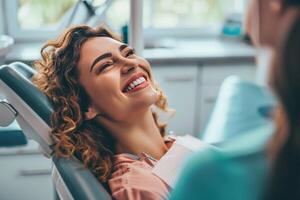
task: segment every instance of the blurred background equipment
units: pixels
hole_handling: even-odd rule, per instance
[[[0,35],[0,65],[4,63],[5,57],[6,55],[9,51],[14,43],[14,39],[11,37],[7,35]]]

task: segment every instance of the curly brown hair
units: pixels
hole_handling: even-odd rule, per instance
[[[69,28],[60,36],[56,39],[47,42],[41,49],[41,59],[34,62],[34,66],[38,72],[33,78],[33,82],[42,92],[46,94],[52,103],[54,110],[51,121],[51,133],[56,142],[54,146],[54,152],[56,156],[69,157],[75,156],[102,182],[106,182],[110,175],[113,161],[115,141],[107,130],[100,124],[94,120],[84,120],[84,114],[88,109],[90,98],[79,83],[79,72],[76,67],[80,57],[80,48],[89,38],[96,37],[109,37],[114,39],[120,41],[118,37],[103,26],[94,29],[88,26],[81,25]],[[166,98],[162,91],[158,88],[160,94],[156,106],[164,111],[168,111]],[[165,133],[166,124],[160,124],[158,121],[158,116],[153,110],[153,117],[163,137]]]

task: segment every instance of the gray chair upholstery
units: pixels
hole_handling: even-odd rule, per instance
[[[42,150],[46,156],[50,157],[53,155],[53,151],[51,147],[53,141],[50,135],[50,122],[53,109],[47,97],[32,84],[30,79],[35,72],[33,69],[24,63],[17,62],[7,65],[0,66],[0,88],[10,106],[17,112],[16,119],[24,133],[27,137],[32,139],[39,143]],[[75,158],[70,159],[53,157],[52,160],[54,164],[53,166],[52,177],[60,199],[87,199],[91,200],[96,199],[101,199],[106,200],[111,198],[109,194],[88,169],[87,169]]]
[[[0,147],[5,147],[22,146],[27,144],[27,140],[21,129],[15,119],[15,113],[9,105],[5,100],[0,91],[0,127]],[[29,72],[22,70],[22,67],[19,66],[20,63],[15,63],[14,68],[17,68],[21,73],[23,76],[27,77],[31,76]],[[10,112],[13,111],[12,113]]]

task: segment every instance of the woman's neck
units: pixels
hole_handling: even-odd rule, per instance
[[[115,148],[117,154],[124,153],[131,153],[136,155],[140,155],[141,153],[145,153],[151,156],[156,159],[160,159],[167,151],[167,147],[164,142],[163,138],[156,124],[151,111],[150,108],[148,111],[142,114],[135,116],[134,120],[130,120],[130,122],[123,123],[117,122],[113,122],[105,123],[106,128],[107,128],[116,140],[116,144]]]

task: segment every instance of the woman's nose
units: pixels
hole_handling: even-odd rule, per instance
[[[136,66],[130,65],[132,66],[124,66],[122,69],[122,74],[127,74],[135,71],[136,70]]]
[[[124,65],[123,65],[121,70],[122,74],[125,74],[130,73],[135,71],[138,65],[136,62],[131,61],[129,62],[125,62]]]

